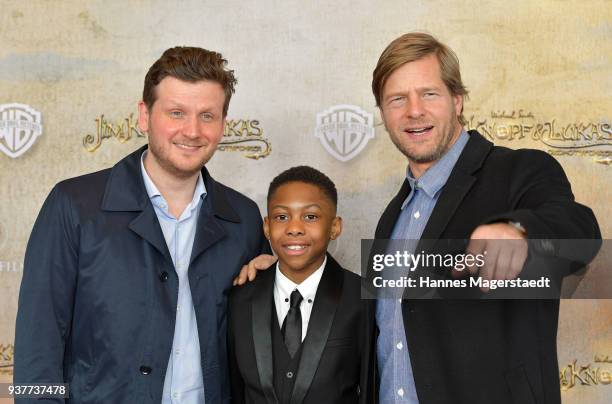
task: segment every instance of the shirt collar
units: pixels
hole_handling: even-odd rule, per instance
[[[409,166],[406,168],[406,178],[411,187],[411,191],[402,206],[402,210],[408,204],[414,194],[414,189],[422,190],[428,197],[433,199],[447,181],[457,161],[469,139],[469,134],[463,129],[453,145],[437,162],[427,169],[423,175],[418,180],[413,176]]]
[[[156,186],[148,174],[144,166],[144,160],[148,152],[146,149],[141,156],[141,171],[145,185],[146,190],[149,197],[152,201],[158,198],[164,199]],[[197,180],[192,201],[189,206],[192,208],[196,206],[200,198],[204,198],[207,193],[205,185],[202,177],[202,173],[200,172]]]
[[[321,266],[300,284],[298,285],[285,276],[280,270],[278,261],[276,267],[275,283],[282,298],[286,298],[290,296],[292,292],[296,289],[300,292],[304,300],[312,299],[314,302],[315,295],[323,273],[327,260],[327,256],[326,256]]]

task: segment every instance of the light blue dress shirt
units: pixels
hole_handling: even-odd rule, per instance
[[[145,151],[141,158],[141,169],[147,193],[152,203],[160,225],[179,280],[177,308],[174,335],[171,354],[169,358],[164,384],[162,398],[162,404],[203,404],[205,401],[200,349],[198,332],[195,313],[188,276],[188,269],[196,231],[196,227],[200,208],[206,195],[206,190],[201,174],[199,175],[192,200],[177,220],[169,211],[168,204],[146,172],[144,165]]]
[[[418,400],[410,358],[407,345],[401,305],[401,299],[378,299],[376,310],[376,321],[380,332],[377,342],[377,349],[378,367],[380,378],[380,404],[403,403],[418,404]],[[411,254],[416,247],[416,242],[421,236],[425,228],[443,187],[466,144],[470,136],[463,130],[458,139],[445,155],[425,172],[418,180],[413,177],[409,167],[406,173],[406,177],[412,189],[401,208],[401,212],[394,227],[391,238],[395,240],[406,240],[403,248]]]

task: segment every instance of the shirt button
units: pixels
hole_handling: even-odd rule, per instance
[[[404,393],[404,392],[403,388],[400,388],[397,392],[397,394],[401,397],[403,397]]]
[[[175,353],[177,356],[180,355],[181,352],[180,349],[176,349],[175,352]]]
[[[173,398],[176,399],[178,398],[178,393],[176,392],[175,391],[172,395]]]
[[[413,216],[417,219],[420,218],[420,212],[418,211],[416,212],[415,212]]]
[[[402,350],[403,349],[403,345],[401,341],[399,342],[398,342],[396,346],[398,350]]]
[[[286,374],[287,378],[291,379],[293,376],[293,372],[287,372]]]
[[[177,311],[180,311],[181,309],[181,305],[177,305]]]
[[[152,368],[148,366],[141,366],[139,370],[140,370],[141,374],[145,375],[149,375],[152,371]]]

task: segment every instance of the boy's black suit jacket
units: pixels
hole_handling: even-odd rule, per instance
[[[314,301],[306,337],[303,342],[301,357],[290,404],[310,404],[373,403],[375,398],[367,396],[374,393],[370,383],[374,375],[367,371],[374,365],[372,347],[373,325],[367,326],[363,314],[366,302],[361,299],[361,277],[342,268],[328,253],[327,261]],[[271,329],[273,323],[278,321],[273,299],[276,263],[268,269],[260,272],[255,280],[241,287],[234,288],[230,296],[228,327],[228,344],[233,403],[285,404],[279,402],[273,387],[273,357]]]

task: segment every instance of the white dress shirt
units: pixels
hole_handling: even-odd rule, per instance
[[[321,266],[300,284],[296,284],[288,278],[281,272],[277,262],[274,290],[274,298],[279,326],[282,327],[282,323],[290,308],[290,295],[296,288],[303,297],[300,307],[302,322],[302,342],[306,336],[308,325],[314,302],[317,289],[322,276],[327,259],[326,256]]]
[[[198,178],[191,203],[187,206],[178,219],[171,214],[167,203],[149,176],[144,166],[145,151],[141,158],[141,169],[147,193],[153,205],[179,280],[176,318],[173,341],[164,382],[162,397],[162,404],[204,404],[204,389],[200,347],[195,313],[188,276],[189,263],[195,236],[198,217],[200,208],[206,195],[206,190],[201,173]]]

